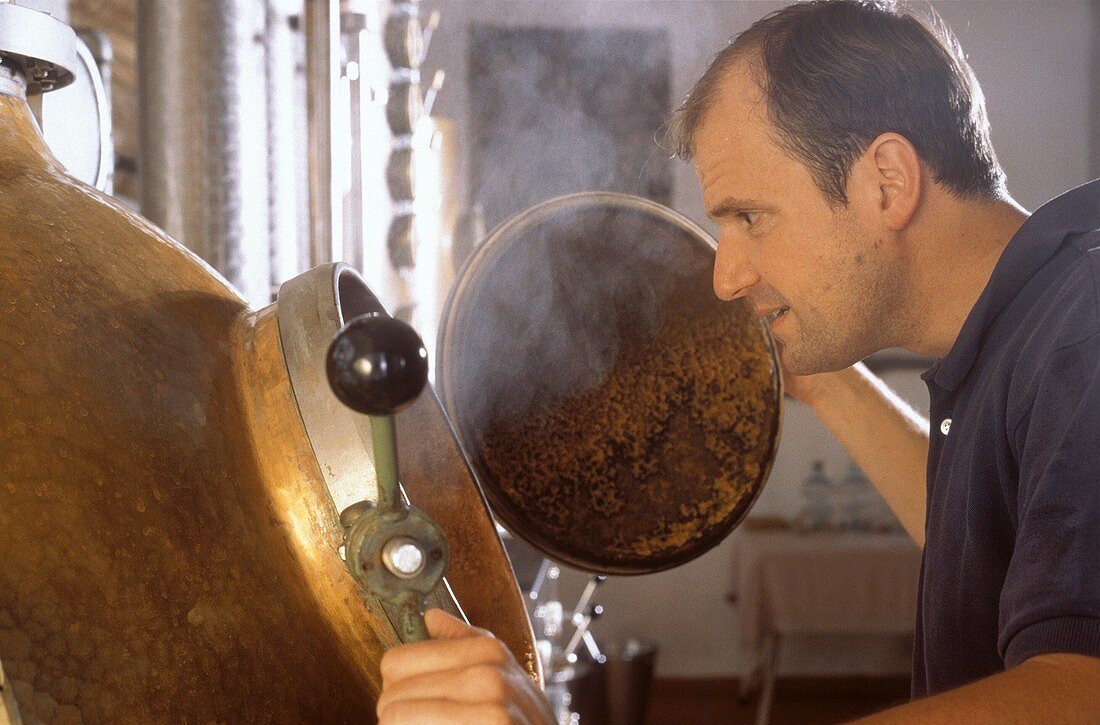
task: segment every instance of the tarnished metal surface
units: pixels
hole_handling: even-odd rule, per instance
[[[535,681],[542,679],[541,663],[534,648],[534,638],[522,595],[514,577],[503,545],[489,516],[487,504],[464,456],[439,401],[430,385],[411,406],[396,417],[397,438],[401,454],[402,485],[412,503],[423,509],[444,531],[451,547],[451,560],[444,583],[451,589],[467,620],[475,626],[487,629],[508,646],[519,663]]]
[[[69,177],[46,150],[23,99],[0,94],[0,341],[5,382],[0,391],[0,655],[24,720],[54,722],[370,722],[381,680],[377,662],[396,639],[391,623],[366,601],[337,554],[343,532],[298,413],[282,353],[274,307],[255,312],[208,266],[123,206]],[[480,500],[434,398],[424,394],[402,433],[410,495],[451,509],[448,517],[429,511],[466,555],[452,571],[468,580],[456,590],[475,624],[500,631],[521,660],[533,650],[528,619],[486,512],[468,505]]]
[[[367,416],[356,414],[341,403],[331,392],[325,373],[323,355],[337,330],[348,320],[361,315],[385,310],[355,270],[345,264],[332,263],[316,267],[284,283],[280,289],[276,313],[282,350],[293,391],[295,403],[336,511],[342,512],[360,501],[378,501],[378,486],[373,450],[371,424]],[[445,581],[430,595],[430,605],[464,617]],[[399,632],[397,614],[380,602],[369,600],[368,605],[373,607],[379,617],[387,617],[395,630]]]
[[[518,535],[554,557],[588,570],[609,573],[644,573],[679,565],[713,547],[744,517],[767,478],[778,443],[781,395],[779,369],[770,335],[745,300],[723,304],[710,292],[714,242],[701,229],[661,206],[621,194],[592,193],[552,200],[522,213],[493,233],[461,274],[445,313],[440,341],[439,379],[446,403],[495,513]]]
[[[371,712],[388,622],[373,621],[336,553],[341,531],[293,407],[273,321],[248,315],[243,301],[205,265],[120,205],[69,178],[45,150],[23,102],[0,95],[0,295],[0,339],[6,383],[0,390],[0,635],[0,654],[25,719],[97,722],[270,721],[280,719],[358,719]]]

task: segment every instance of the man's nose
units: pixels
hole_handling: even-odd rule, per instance
[[[715,294],[719,299],[727,301],[744,296],[750,287],[759,280],[758,274],[746,258],[735,241],[726,238],[720,240],[716,254],[713,275],[713,286]]]

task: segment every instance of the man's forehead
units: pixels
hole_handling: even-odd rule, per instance
[[[719,127],[736,126],[748,122],[767,125],[768,121],[766,98],[760,79],[761,70],[758,63],[751,58],[743,58],[734,62],[727,68],[723,70],[707,106],[701,117],[696,133],[696,137],[700,136],[707,127]]]
[[[694,134],[695,162],[705,195],[708,187],[717,177],[724,176],[751,162],[753,158],[768,151],[763,147],[771,145],[770,125],[767,120],[765,101],[759,85],[748,72],[731,69],[724,78]]]

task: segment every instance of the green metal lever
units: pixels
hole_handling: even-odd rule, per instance
[[[340,514],[345,530],[346,565],[353,577],[372,595],[398,608],[402,640],[406,642],[428,639],[423,618],[427,597],[442,579],[449,562],[449,548],[443,531],[422,511],[406,504],[400,494],[398,458],[393,415],[419,395],[427,381],[427,352],[413,328],[393,318],[376,314],[354,318],[337,332],[328,350],[326,370],[332,390],[345,405],[370,416],[372,445],[378,484],[377,502],[357,502]]]

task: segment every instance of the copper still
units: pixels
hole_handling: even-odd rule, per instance
[[[345,318],[376,310],[379,305],[353,269],[327,265],[285,284],[276,303],[256,311],[202,261],[116,201],[71,177],[46,149],[27,104],[23,69],[5,60],[0,71],[0,327],[4,383],[0,388],[0,654],[5,702],[12,692],[24,719],[63,722],[360,722],[372,720],[381,654],[398,640],[390,612],[357,588],[341,561],[339,512],[349,498],[369,496],[372,471],[363,425],[322,386],[324,347]],[[433,593],[431,601],[497,633],[535,678],[539,671],[526,612],[491,517],[435,396],[428,391],[396,419],[405,492],[443,527],[453,551],[448,580]]]

